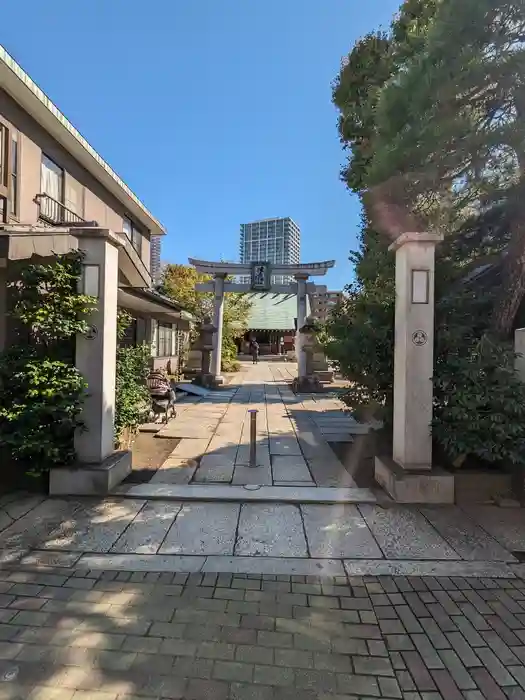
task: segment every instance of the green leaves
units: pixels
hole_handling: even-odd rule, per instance
[[[198,319],[202,320],[207,316],[213,317],[214,294],[210,292],[196,292],[195,284],[212,281],[211,277],[197,272],[194,267],[178,264],[171,264],[166,267],[163,280],[162,287],[163,293],[179,302]],[[236,359],[237,353],[235,339],[243,336],[246,330],[251,304],[246,295],[234,293],[226,293],[224,303],[222,349],[222,371],[229,371],[236,370],[238,366]]]
[[[126,347],[117,349],[116,374],[115,417],[115,436],[118,441],[125,429],[133,431],[143,422],[150,405],[150,396],[146,384],[146,379],[150,368],[151,350],[149,345],[145,344],[137,347]]]
[[[0,442],[8,448],[12,458],[31,474],[46,472],[51,467],[66,464],[74,460],[74,433],[83,427],[81,415],[83,401],[87,385],[74,365],[74,346],[76,334],[86,331],[85,314],[93,308],[93,299],[78,294],[82,255],[76,251],[55,258],[53,263],[42,265],[29,265],[22,269],[19,279],[9,286],[13,315],[19,322],[18,330],[20,341],[0,354]]]
[[[389,423],[392,418],[394,320],[394,262],[385,233],[379,226],[388,218],[391,231],[413,218],[445,231],[445,242],[436,249],[436,313],[433,436],[451,460],[459,463],[468,454],[498,465],[504,462],[523,463],[525,452],[525,389],[514,373],[512,347],[491,335],[492,329],[510,331],[524,288],[525,227],[523,166],[525,162],[525,3],[514,0],[405,0],[387,32],[371,33],[356,43],[334,85],[333,99],[340,112],[339,133],[350,160],[343,176],[349,188],[360,195],[364,205],[359,250],[351,253],[357,281],[347,289],[347,300],[326,327],[325,349],[329,357],[337,363],[350,384],[343,400],[356,413],[372,407]],[[500,260],[505,249],[508,266],[506,288],[499,273],[477,276],[484,267]],[[380,193],[388,216],[372,218],[372,206]]]
[[[26,266],[20,271],[20,279],[9,284],[13,314],[29,331],[34,341],[40,345],[48,347],[50,351],[57,350],[65,338],[72,338],[78,333],[84,333],[87,329],[86,315],[94,308],[95,302],[92,298],[78,293],[78,289],[83,255],[76,250],[64,255],[55,256],[52,263]]]

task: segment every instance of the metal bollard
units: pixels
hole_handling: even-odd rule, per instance
[[[258,409],[249,410],[250,418],[250,454],[249,467],[256,467],[257,465],[256,449],[257,433],[257,417]]]

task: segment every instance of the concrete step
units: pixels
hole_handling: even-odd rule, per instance
[[[301,503],[346,504],[377,503],[377,498],[370,489],[354,488],[300,486],[261,486],[249,485],[243,486],[206,484],[176,485],[157,483],[146,484],[129,484],[121,486],[115,489],[112,494],[126,498],[171,501],[209,501],[234,502]]]

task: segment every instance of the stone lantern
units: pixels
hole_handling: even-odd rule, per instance
[[[300,346],[304,355],[304,367],[301,368],[302,371],[293,383],[293,389],[298,393],[310,393],[324,391],[319,378],[314,371],[314,355],[318,346],[317,335],[317,327],[313,317],[307,317],[303,326],[299,328],[300,340]]]
[[[213,386],[214,382],[214,378],[211,372],[211,355],[213,348],[213,339],[217,329],[211,322],[210,317],[205,317],[199,328],[199,336],[195,345],[195,350],[201,353],[201,359],[200,370],[194,379],[193,382],[202,386],[209,387]]]

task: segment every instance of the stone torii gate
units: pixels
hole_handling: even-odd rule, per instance
[[[297,298],[297,316],[296,349],[299,378],[304,377],[306,372],[306,359],[302,346],[300,329],[304,326],[307,314],[307,296],[316,292],[316,285],[308,281],[310,277],[323,276],[336,264],[334,260],[329,261],[288,265],[282,264],[273,264],[265,261],[249,263],[212,262],[189,258],[189,262],[200,273],[212,276],[214,281],[196,285],[196,291],[214,293],[214,312],[213,323],[217,330],[214,334],[211,367],[211,373],[216,383],[222,383],[221,368],[222,330],[225,292],[243,293],[256,292],[272,292],[278,294],[295,294]],[[295,278],[295,282],[287,284],[272,284],[272,276]],[[226,281],[227,276],[250,278],[250,284]]]

